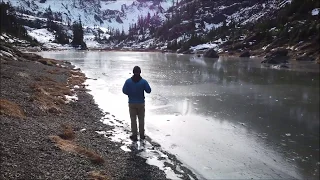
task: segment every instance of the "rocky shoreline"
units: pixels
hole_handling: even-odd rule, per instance
[[[105,115],[95,103],[92,96],[88,94],[87,90],[83,84],[86,78],[84,74],[67,62],[43,58],[35,54],[23,53],[5,44],[0,44],[0,54],[1,58],[0,65],[1,79],[0,112],[0,179],[121,179],[167,179],[165,173],[157,167],[148,165],[145,159],[131,152],[126,152],[120,149],[121,144],[111,141],[95,131],[107,131],[114,128],[104,124],[99,120]],[[190,179],[190,175],[181,175],[182,179]]]
[[[314,64],[320,64],[320,57],[313,55],[309,56],[307,52],[301,51],[298,56],[297,52],[293,52],[292,50],[284,48],[279,47],[272,50],[265,51],[261,50],[249,50],[239,51],[237,50],[221,52],[217,52],[213,49],[207,49],[201,50],[194,52],[190,50],[183,52],[177,52],[169,50],[163,49],[165,50],[155,49],[127,49],[117,48],[111,49],[113,48],[101,49],[97,48],[87,49],[90,51],[114,52],[147,52],[168,53],[173,53],[195,55],[199,57],[218,58],[219,56],[247,58],[252,57],[259,57],[265,59],[260,63],[267,64],[287,64],[282,62],[285,60],[291,60],[303,62],[314,62]],[[31,52],[37,52],[42,51],[41,48],[24,48],[24,50]],[[62,51],[68,49],[46,49],[46,51]],[[209,52],[208,57],[205,53]],[[281,53],[285,51],[285,54]]]

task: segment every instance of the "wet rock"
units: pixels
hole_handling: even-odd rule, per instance
[[[304,55],[304,56],[297,57],[296,60],[297,61],[314,61],[315,59],[315,58],[308,56]]]
[[[204,53],[203,57],[210,58],[219,58],[219,56],[215,50],[214,49],[210,49],[208,50]]]
[[[239,57],[250,57],[251,55],[249,51],[246,51],[242,53]]]

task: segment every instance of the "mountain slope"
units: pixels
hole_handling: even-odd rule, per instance
[[[262,56],[276,48],[283,48],[288,50],[290,55],[295,57],[306,56],[311,56],[306,58],[297,58],[302,59],[315,60],[319,55],[319,30],[320,26],[319,19],[319,1],[313,0],[308,0],[304,1],[296,0],[291,1],[285,0],[253,0],[249,1],[223,0],[218,1],[200,0],[183,0],[168,10],[165,15],[167,18],[165,22],[152,33],[146,37],[144,32],[151,32],[151,28],[143,24],[129,30],[129,34],[126,40],[118,42],[122,47],[135,45],[138,48],[152,48],[165,49],[185,53],[195,53],[195,50],[204,50],[213,47],[216,51],[224,53],[241,53],[245,51],[252,51],[252,54]]]
[[[26,14],[44,18],[48,17],[49,12],[52,12],[54,20],[61,21],[65,23],[70,24],[80,18],[85,26],[89,26],[91,27],[98,26],[106,28],[123,29],[126,31],[129,29],[129,25],[134,23],[140,15],[146,16],[148,12],[152,14],[161,14],[169,8],[172,4],[171,0],[118,0],[117,1],[111,0],[4,0],[6,2],[10,2],[15,7],[17,11]]]
[[[175,52],[192,53],[199,50],[203,51],[209,48],[214,48],[217,52],[225,53],[251,51],[253,55],[263,55],[276,48],[282,47],[295,56],[311,55],[314,60],[319,54],[319,14],[320,6],[318,0],[245,0],[241,1],[237,0],[66,0],[62,1],[46,0],[17,0],[10,1],[23,16],[28,16],[37,19],[43,18],[44,23],[48,17],[65,26],[67,31],[67,25],[74,21],[80,19],[85,27],[85,36],[86,42],[92,44],[91,47],[104,48],[149,49],[156,49],[167,50]],[[39,27],[46,28],[44,25]]]

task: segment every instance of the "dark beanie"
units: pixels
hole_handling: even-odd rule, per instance
[[[133,73],[136,74],[140,74],[141,72],[141,70],[139,66],[135,66],[133,69]]]

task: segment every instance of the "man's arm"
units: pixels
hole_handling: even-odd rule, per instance
[[[128,95],[127,86],[127,81],[126,81],[122,89],[122,92],[127,95]]]
[[[151,88],[147,81],[145,81],[145,89],[146,93],[151,93]]]

